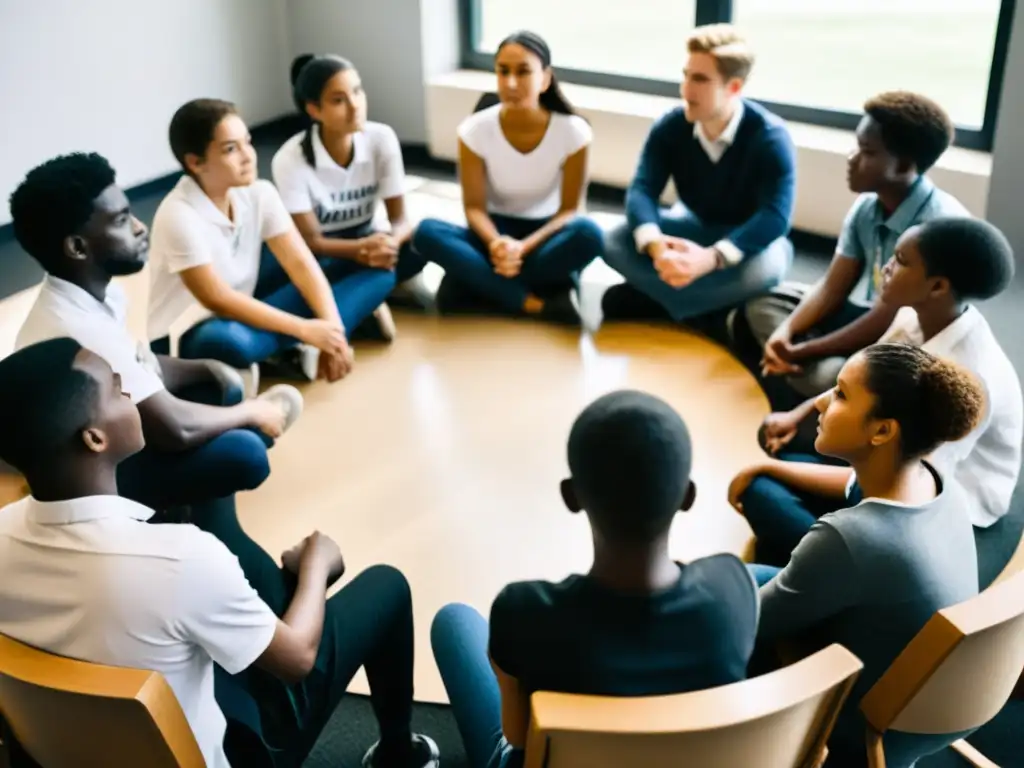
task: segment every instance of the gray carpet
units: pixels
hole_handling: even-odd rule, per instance
[[[367,699],[351,695],[341,704],[306,763],[307,768],[358,768],[365,749],[376,740],[376,725]],[[1024,706],[1024,702],[1011,702],[997,718],[971,738],[971,743],[1004,768],[1024,768]],[[1024,499],[1021,482],[1017,487],[1010,514],[978,537],[980,578],[984,586],[992,581],[1015,550],[1024,528]],[[1024,278],[1023,274],[1007,292],[981,307],[1019,374],[1024,366],[1024,335],[1018,332],[1024,300]],[[457,730],[447,707],[417,705],[414,712],[414,729],[430,734],[440,746],[444,768],[468,768]],[[0,228],[0,299],[36,284],[41,278],[41,271],[13,240],[9,227]],[[799,248],[790,279],[811,283],[824,272],[828,264],[829,252],[811,248]],[[131,195],[135,215],[149,224],[165,191],[161,189]],[[270,159],[286,133],[257,136],[261,176],[270,178]],[[965,764],[954,752],[946,751],[921,762],[919,768],[962,768]],[[450,173],[432,168],[409,167],[409,173],[440,178],[452,178]],[[591,206],[596,210],[615,211],[622,207],[598,195]]]

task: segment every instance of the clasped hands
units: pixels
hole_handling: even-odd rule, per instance
[[[520,274],[526,252],[524,242],[506,235],[501,235],[490,242],[488,248],[490,259],[496,274],[508,278],[514,278]]]
[[[662,235],[647,246],[647,251],[661,280],[673,288],[683,288],[716,269],[718,260],[714,249],[705,247],[683,238]]]
[[[378,232],[358,240],[359,248],[356,255],[356,260],[363,265],[378,269],[394,270],[397,264],[401,242],[391,234],[386,232]]]

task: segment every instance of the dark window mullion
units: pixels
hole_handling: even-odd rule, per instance
[[[730,22],[732,19],[732,8],[733,4],[732,0],[696,0],[696,8],[695,25],[699,26],[721,22]]]

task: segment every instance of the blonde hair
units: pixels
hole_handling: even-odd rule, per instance
[[[742,34],[732,24],[720,23],[697,27],[687,40],[687,49],[689,53],[702,53],[710,55],[715,59],[717,68],[724,80],[735,78],[746,81],[753,67],[755,57]]]

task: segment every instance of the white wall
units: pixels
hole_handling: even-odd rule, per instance
[[[419,143],[425,142],[423,48],[420,0],[287,0],[291,56],[303,53],[335,53],[351,60],[359,71],[368,95],[369,118],[392,125],[402,142]],[[424,0],[441,4],[442,0]]]
[[[166,129],[174,110],[189,99],[203,96],[224,98],[236,102],[250,123],[266,121],[289,111],[287,9],[283,0],[0,0],[0,113],[3,127],[0,148],[0,224],[10,222],[6,198],[29,168],[54,155],[74,150],[97,151],[111,159],[124,186],[139,184],[177,169],[167,144]]]

